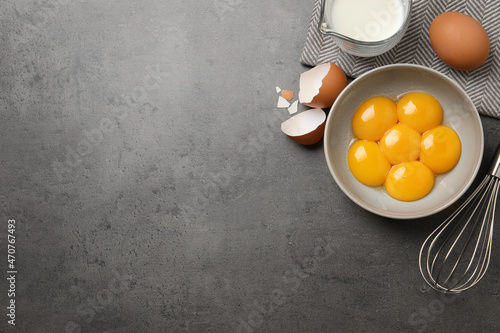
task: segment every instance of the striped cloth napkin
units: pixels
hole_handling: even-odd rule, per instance
[[[321,0],[315,0],[313,13],[300,61],[305,65],[312,66],[331,61],[335,63],[345,71],[346,75],[354,78],[367,71],[384,65],[396,63],[407,63],[423,65],[438,70],[458,82],[471,98],[480,114],[500,118],[500,0],[413,0],[413,9],[410,24],[404,37],[393,49],[386,53],[376,57],[364,58],[351,55],[340,50],[329,36],[322,35],[318,30],[321,8]],[[480,22],[486,30],[490,38],[491,48],[489,57],[485,63],[477,69],[470,71],[457,71],[447,66],[440,60],[432,49],[428,35],[430,24],[437,15],[448,11],[456,11],[466,13]]]

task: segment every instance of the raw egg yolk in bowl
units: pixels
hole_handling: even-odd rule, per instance
[[[377,141],[383,136],[386,131],[396,124],[398,120],[396,111],[397,109],[395,102],[386,97],[377,96],[367,100],[360,105],[353,116],[352,122],[352,126],[355,136],[359,139]]]
[[[453,169],[460,159],[461,153],[461,142],[457,132],[446,126],[438,126],[423,134],[421,145],[420,160],[428,166],[434,173],[439,174],[445,173]]]
[[[384,184],[387,176],[391,168],[391,165],[383,153],[378,143],[366,140],[358,140],[352,144],[348,152],[348,164],[351,171],[355,178],[363,184],[369,186],[378,186]]]
[[[420,133],[423,133],[441,124],[443,116],[442,108],[438,100],[431,95],[423,92],[413,92],[405,95],[397,102],[397,115],[399,122],[413,128]]]
[[[425,165],[419,161],[400,163],[392,168],[386,180],[385,185],[387,192],[394,198],[401,201],[414,201],[423,198],[432,190],[434,183],[434,173]]]
[[[405,162],[415,161],[419,158],[421,143],[421,135],[417,131],[406,125],[402,124],[396,124],[387,131],[380,140],[380,145],[384,154],[392,165],[394,165]]]
[[[452,128],[442,125],[443,111],[440,102],[430,94],[421,92],[411,92],[404,95],[396,102],[386,97],[379,96],[370,98],[362,103],[357,109],[352,118],[352,128],[357,140],[350,146],[347,157],[349,169],[354,177],[363,184],[369,186],[379,186],[384,185],[388,194],[396,200],[405,201],[416,201],[430,193],[434,185],[435,175],[445,173],[453,169],[460,159],[461,153],[461,142],[459,136]]]

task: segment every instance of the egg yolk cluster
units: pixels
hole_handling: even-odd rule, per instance
[[[348,153],[348,164],[351,172],[355,178],[363,184],[369,186],[377,186],[384,185],[390,196],[400,201],[415,201],[424,197],[433,189],[435,175],[445,173],[453,169],[460,159],[461,153],[461,142],[457,133],[449,127],[442,125],[443,113],[441,105],[432,95],[421,92],[412,92],[403,96],[397,103],[386,97],[379,96],[368,99],[359,106],[352,119],[352,128],[357,139],[350,147]]]

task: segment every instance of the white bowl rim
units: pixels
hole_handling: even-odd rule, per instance
[[[323,138],[325,156],[330,173],[333,177],[336,183],[345,195],[349,197],[352,201],[362,208],[377,215],[394,219],[417,219],[433,215],[445,209],[455,203],[469,188],[477,176],[482,162],[484,150],[484,132],[478,111],[474,104],[468,95],[458,83],[439,71],[425,66],[413,64],[391,64],[378,67],[368,71],[359,76],[349,83],[348,87],[341,92],[330,109],[327,118],[325,126],[325,134]],[[480,147],[479,157],[471,176],[465,185],[455,198],[446,203],[437,209],[431,211],[409,215],[398,214],[390,211],[378,210],[367,205],[357,197],[350,193],[337,176],[332,165],[329,156],[329,149],[330,145],[327,133],[331,125],[333,119],[332,115],[337,104],[339,104],[347,93],[362,80],[379,72],[384,71],[398,69],[407,69],[405,68],[421,70],[437,76],[446,81],[460,91],[473,107],[474,110],[473,115],[479,123],[480,137]]]

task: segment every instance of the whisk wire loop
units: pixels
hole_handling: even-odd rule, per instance
[[[500,184],[500,179],[491,174],[486,176],[478,187],[462,205],[434,231],[430,234],[421,247],[419,265],[421,273],[425,281],[434,289],[446,293],[459,293],[475,285],[484,275],[490,262],[495,208]]]
[[[482,247],[478,261],[482,263],[480,273],[483,269],[485,261],[483,261],[485,253],[485,247],[484,246],[487,238],[483,237],[487,228],[487,221],[490,214],[488,210],[480,222],[479,218],[475,219],[474,224],[467,240],[464,245],[460,254],[456,261],[452,271],[450,273],[444,283],[448,283],[465,253],[474,235],[474,230],[477,230],[477,226],[481,221],[481,227],[477,242],[475,243],[474,250],[471,256],[472,260],[471,259],[461,279],[457,281],[455,285],[450,288],[455,289],[464,280],[475,261],[477,251],[481,243]],[[477,202],[481,204],[471,206],[469,207],[474,207],[474,210],[469,218],[468,217],[467,226],[474,216],[477,210],[481,211],[488,208],[491,198],[487,201],[484,200],[486,195],[489,193],[490,187],[495,183],[491,182],[488,182],[486,190],[482,193]],[[478,265],[470,276],[468,280],[464,282],[464,285],[470,282],[474,277],[478,271],[479,265]],[[447,257],[451,254],[452,250],[451,248],[448,253]],[[458,236],[461,237],[462,233]],[[458,242],[458,238],[455,242]]]

